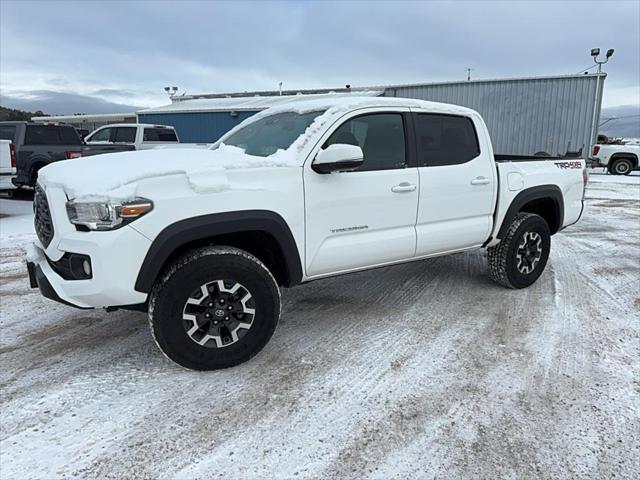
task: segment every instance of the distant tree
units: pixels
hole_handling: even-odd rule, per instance
[[[41,111],[33,112],[24,111],[0,106],[0,121],[29,121],[32,117],[39,116],[49,116]]]

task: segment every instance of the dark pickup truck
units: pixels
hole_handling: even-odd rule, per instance
[[[53,162],[69,159],[106,153],[113,153],[121,151],[134,150],[134,145],[86,145],[81,139],[75,128],[70,125],[51,123],[36,123],[24,122],[0,122],[0,139],[11,140],[14,146],[17,162],[17,172],[12,182],[18,187],[25,186],[35,186],[39,169]]]

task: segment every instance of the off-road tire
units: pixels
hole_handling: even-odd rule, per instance
[[[195,370],[212,370],[230,367],[245,362],[255,355],[264,347],[271,337],[279,320],[281,304],[279,288],[273,276],[261,261],[249,253],[233,247],[217,246],[201,248],[191,251],[176,260],[161,274],[150,295],[148,314],[151,331],[155,342],[166,357],[184,367]],[[185,303],[193,292],[203,285],[220,279],[227,279],[241,284],[252,296],[252,302],[255,312],[250,328],[246,330],[243,336],[230,345],[218,349],[201,345],[192,338],[185,328],[183,322]]]
[[[616,175],[629,175],[633,169],[633,165],[632,161],[626,158],[620,158],[615,160],[610,164],[609,169],[609,173]]]
[[[550,250],[550,233],[548,225],[544,219],[536,214],[521,212],[514,218],[505,235],[498,245],[491,247],[487,249],[490,276],[495,282],[508,288],[517,289],[528,287],[538,279],[544,270],[547,262]],[[541,255],[530,274],[522,273],[518,267],[518,249],[527,233],[536,233],[540,238]]]

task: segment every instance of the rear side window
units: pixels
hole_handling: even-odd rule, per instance
[[[175,132],[173,129],[161,128],[144,128],[143,141],[148,142],[177,142],[178,140]]]
[[[60,126],[56,125],[27,125],[25,136],[25,144],[32,145],[80,145],[80,140],[73,127]]]
[[[60,127],[60,133],[63,144],[70,145],[79,145],[81,142],[79,135],[75,128],[71,126]]]
[[[359,116],[347,121],[336,130],[325,143],[323,148],[333,144],[347,144],[359,146],[363,152],[364,163],[357,171],[373,171],[407,168],[404,127],[402,115],[395,113],[377,113]]]
[[[419,165],[424,166],[437,166],[463,164],[477,157],[480,152],[477,136],[472,120],[467,117],[432,114],[417,114],[415,118],[417,143],[419,158]]]
[[[116,143],[135,143],[136,127],[119,127],[116,129],[115,140]]]
[[[15,136],[16,128],[15,126],[7,125],[0,125],[0,140],[10,140],[15,143]]]

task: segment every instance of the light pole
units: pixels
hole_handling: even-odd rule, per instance
[[[608,49],[604,60],[598,60],[600,53],[600,48],[592,48],[590,53],[594,61],[598,66],[598,72],[596,80],[596,89],[594,97],[594,101],[591,136],[591,141],[589,146],[590,150],[597,140],[599,126],[598,124],[599,104],[598,100],[601,100],[600,93],[600,82],[602,71],[602,65],[608,62],[614,52],[614,49]]]

